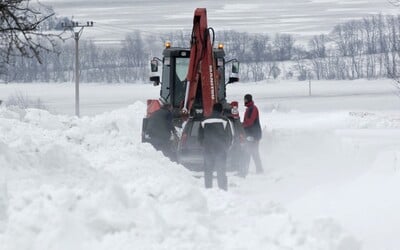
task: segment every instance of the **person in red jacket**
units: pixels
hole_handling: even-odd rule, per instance
[[[247,108],[246,109],[243,122],[242,124],[245,132],[246,138],[246,143],[249,155],[253,160],[255,164],[256,168],[256,173],[260,174],[264,172],[261,161],[259,151],[259,142],[262,136],[262,132],[259,119],[259,113],[258,109],[254,104],[253,99],[251,94],[246,94],[244,97],[244,103]],[[247,168],[243,174],[246,175],[248,171]],[[250,162],[250,158],[248,159]]]

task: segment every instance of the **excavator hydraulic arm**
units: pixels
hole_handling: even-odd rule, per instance
[[[216,63],[214,59],[213,46],[210,36],[210,29],[207,25],[207,14],[205,8],[196,8],[194,15],[193,26],[191,38],[190,59],[187,77],[187,81],[184,106],[184,111],[190,112],[193,107],[195,100],[197,99],[201,100],[203,111],[203,115],[207,117],[212,113],[212,105],[217,102],[217,98],[219,77],[216,67]]]

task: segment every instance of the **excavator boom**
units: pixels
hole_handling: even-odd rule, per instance
[[[217,96],[219,77],[216,68],[213,52],[213,45],[210,36],[210,30],[207,25],[207,14],[205,8],[197,8],[194,13],[192,36],[191,34],[190,60],[188,69],[186,90],[184,108],[186,111],[190,112],[196,99],[197,99],[201,102],[204,116],[209,116],[211,113],[213,104],[217,102]]]

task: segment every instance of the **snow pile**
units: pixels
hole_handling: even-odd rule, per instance
[[[269,130],[264,142],[268,152],[268,160],[274,168],[272,173],[277,181],[283,183],[267,186],[273,190],[269,195],[276,193],[285,198],[274,197],[275,200],[283,200],[286,209],[303,223],[309,224],[312,219],[321,218],[323,223],[330,221],[334,223],[331,228],[334,233],[336,225],[343,227],[354,235],[363,249],[397,249],[400,243],[396,234],[400,229],[400,222],[398,214],[400,203],[396,190],[400,190],[400,152],[399,148],[400,132],[400,115],[398,111],[351,112],[300,113],[296,112],[283,113],[277,112],[269,114],[268,119]]]
[[[262,177],[252,176],[245,180],[231,177],[231,192],[224,192],[216,189],[205,190],[201,179],[194,178],[191,173],[179,165],[169,161],[149,145],[140,143],[141,120],[144,115],[145,108],[144,103],[138,102],[129,107],[93,117],[78,118],[51,114],[46,111],[33,109],[21,110],[0,108],[0,249],[10,250],[81,249],[89,250],[114,249],[329,249],[358,249],[361,245],[334,221],[328,218],[316,219],[311,226],[300,225],[279,203],[247,196],[240,191],[241,184],[262,181]]]

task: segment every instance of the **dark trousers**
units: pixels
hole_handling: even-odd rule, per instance
[[[255,164],[257,173],[263,173],[264,171],[261,161],[259,151],[259,141],[247,141],[245,147],[246,145],[246,155],[245,157],[247,158],[240,171],[240,175],[244,177],[248,174],[249,167],[251,158],[252,158]]]
[[[221,151],[215,152],[217,151],[213,151],[209,152],[205,152],[204,155],[204,173],[205,187],[208,188],[212,188],[213,184],[213,173],[215,169],[217,172],[217,178],[218,186],[220,189],[227,190],[227,186],[226,165],[226,152]]]

